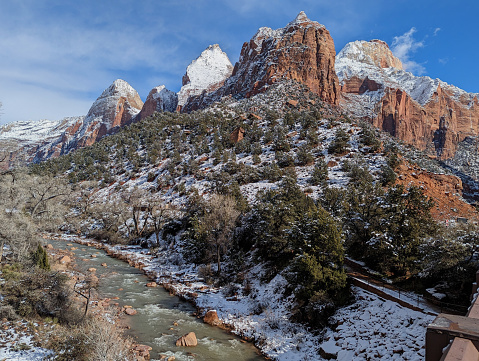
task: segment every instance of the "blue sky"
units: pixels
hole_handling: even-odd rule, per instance
[[[471,92],[479,92],[479,28],[477,24],[479,1],[381,0],[275,0],[144,0],[135,2],[130,0],[14,0],[0,0],[0,99],[2,103],[0,123],[32,119],[60,119],[66,116],[85,115],[93,102],[115,79],[122,78],[131,84],[144,100],[153,87],[164,84],[170,89],[178,92],[185,69],[208,45],[218,43],[234,63],[238,58],[243,42],[248,41],[262,25],[275,29],[283,27],[302,10],[313,20],[325,25],[333,37],[338,53],[347,42],[358,40],[382,39],[393,48],[415,75],[425,75],[442,80]]]

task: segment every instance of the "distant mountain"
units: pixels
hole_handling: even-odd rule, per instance
[[[120,128],[131,123],[140,111],[143,104],[137,92],[124,80],[118,79],[109,86],[92,105],[86,117],[72,117],[57,121],[50,121],[46,120],[38,121],[17,122],[8,124],[0,128],[0,148],[8,153],[8,163],[4,166],[12,166],[16,164],[26,164],[39,161],[69,153],[71,151],[94,143],[106,135],[115,133]]]
[[[341,86],[343,108],[357,116],[367,119],[374,125],[418,148],[442,159],[453,157],[460,143],[468,137],[475,136],[479,133],[479,107],[478,94],[466,92],[440,80],[424,76],[418,77],[402,69],[402,64],[392,53],[385,42],[376,40],[368,41],[357,41],[347,44],[336,57],[336,70]]]
[[[57,121],[44,120],[34,121],[20,121],[7,124],[0,127],[0,149],[8,155],[8,162],[1,165],[5,168],[9,165],[30,163],[52,157],[62,154],[62,139],[66,139],[73,136],[84,122],[85,116],[79,117],[70,117]]]
[[[162,85],[152,89],[149,94],[139,114],[135,117],[134,121],[139,121],[148,117],[152,115],[156,112],[162,112],[166,111],[171,112],[175,112],[178,104],[178,96],[176,93],[166,89],[164,85]]]

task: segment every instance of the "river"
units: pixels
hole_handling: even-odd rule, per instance
[[[158,360],[162,355],[173,356],[179,361],[208,360],[219,360],[252,361],[265,359],[251,343],[244,343],[239,338],[220,329],[206,324],[192,315],[196,310],[193,305],[169,294],[163,287],[149,288],[145,286],[149,280],[140,270],[130,267],[127,263],[108,256],[104,251],[75,243],[73,252],[76,258],[76,265],[80,271],[87,273],[88,268],[96,268],[96,274],[100,280],[98,291],[101,297],[119,297],[120,306],[129,305],[139,313],[128,317],[127,321],[130,326],[129,335],[133,337],[137,343],[152,346],[151,360]],[[196,333],[199,345],[195,347],[178,347],[174,344],[179,337],[191,331]],[[68,246],[67,242],[58,240],[48,240],[54,248],[71,250],[73,246]],[[100,265],[106,263],[106,267]]]

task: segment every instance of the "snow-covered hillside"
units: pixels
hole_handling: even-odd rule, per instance
[[[55,121],[48,120],[28,121],[20,121],[9,123],[0,127],[0,141],[7,140],[16,140],[22,142],[34,142],[45,141],[49,139],[55,139],[61,136],[64,131],[69,127],[77,123],[82,123],[85,117],[81,116],[79,117],[69,117]]]

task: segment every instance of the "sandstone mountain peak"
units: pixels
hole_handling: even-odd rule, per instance
[[[324,25],[320,24],[317,22],[309,19],[304,11],[301,11],[296,17],[294,20],[289,23],[288,24],[284,29],[287,29],[292,26],[299,25],[299,26],[310,25],[317,27],[321,27],[324,28]]]
[[[183,86],[178,93],[178,105],[180,108],[185,104],[189,97],[202,94],[204,91],[209,92],[213,91],[222,86],[224,82],[232,73],[233,67],[226,53],[222,51],[218,44],[214,44],[205,49],[197,59],[192,61],[188,67],[182,81]]]
[[[403,69],[402,63],[392,52],[386,42],[375,39],[370,41],[356,41],[348,43],[337,56],[337,66],[341,67],[341,62],[356,62],[382,68],[395,68],[401,70]],[[352,63],[346,65],[350,67]]]
[[[152,115],[156,112],[165,112],[163,111],[173,112],[176,110],[178,102],[178,97],[176,93],[167,89],[164,85],[162,85],[152,89],[149,94],[141,110],[136,119],[138,121],[148,117]]]
[[[453,157],[459,145],[466,137],[478,135],[479,128],[478,94],[469,93],[439,80],[424,76],[418,77],[402,69],[401,62],[392,53],[387,45],[383,41],[374,40],[369,42],[357,41],[348,44],[339,53],[336,60],[336,70],[341,86],[344,108],[357,116],[366,118],[377,127],[407,142],[422,150],[428,150],[431,154],[443,159]]]
[[[301,11],[296,17],[294,21],[294,22],[298,23],[303,22],[310,21],[305,12],[303,11]]]
[[[113,133],[123,126],[132,122],[143,106],[143,103],[137,91],[133,88],[124,80],[117,79],[106,89],[102,93],[93,104],[88,113],[80,129],[76,134],[70,145],[70,148],[76,148],[91,145],[105,135]]]
[[[127,82],[121,79],[116,79],[110,86],[104,90],[98,99],[100,98],[104,98],[106,97],[119,95],[122,96],[128,95],[130,97],[134,97],[138,96],[139,98],[138,94],[134,88]]]

